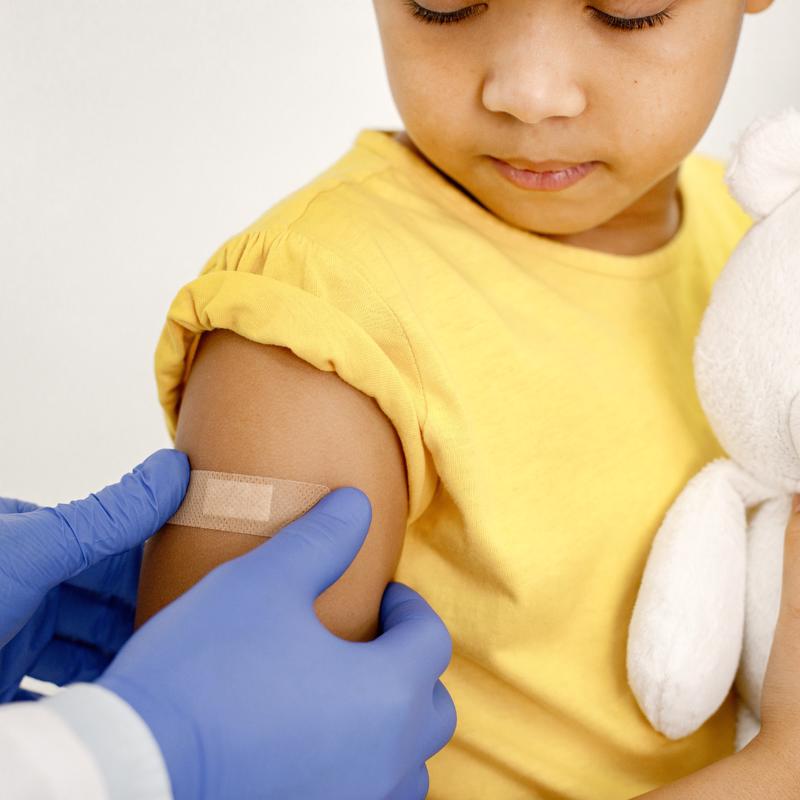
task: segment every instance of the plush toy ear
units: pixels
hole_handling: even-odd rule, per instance
[[[715,713],[730,691],[737,671],[742,649],[746,582],[746,503],[751,500],[745,475],[729,460],[716,458],[691,479],[669,509],[653,541],[629,627],[627,655],[628,681],[639,706],[654,728],[673,740],[693,733]]]
[[[800,111],[790,106],[775,114],[759,117],[752,121],[735,145],[732,158],[724,176],[731,193],[748,214],[757,221],[769,215],[792,194],[800,188]]]

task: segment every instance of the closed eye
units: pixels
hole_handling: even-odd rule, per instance
[[[655,14],[636,18],[630,18],[616,17],[605,13],[593,7],[588,7],[593,16],[612,28],[627,30],[636,30],[641,29],[647,26],[652,27],[658,24],[663,25],[666,20],[671,18],[669,7],[662,11]]]
[[[405,4],[410,8],[412,16],[425,23],[446,24],[453,24],[473,16],[480,11],[488,7],[488,3],[480,3],[450,12],[435,11],[424,7],[414,0],[405,0]],[[657,25],[662,25],[666,20],[671,18],[670,7],[656,14],[633,18],[617,17],[590,6],[588,8],[593,17],[609,27],[620,30],[636,30]]]

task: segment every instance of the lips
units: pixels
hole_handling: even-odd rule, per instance
[[[565,169],[553,171],[549,170],[539,171],[524,169],[519,169],[500,159],[490,157],[491,162],[502,176],[519,188],[529,190],[558,191],[569,187],[582,180],[599,165],[599,161],[585,162]],[[552,162],[537,162],[541,164],[547,164]],[[554,162],[562,164],[567,162]],[[525,162],[529,164],[536,162]]]
[[[518,169],[539,172],[565,170],[587,162],[578,162],[553,160],[534,162],[518,158],[505,159],[499,159]]]

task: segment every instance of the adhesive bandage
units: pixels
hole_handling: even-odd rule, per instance
[[[329,487],[319,484],[250,475],[191,469],[188,487],[181,506],[167,522],[171,524],[241,533],[269,538],[289,523],[301,516],[331,491]]]

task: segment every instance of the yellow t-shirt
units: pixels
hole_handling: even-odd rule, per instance
[[[158,390],[170,434],[174,436],[181,393],[201,331],[224,327],[258,342],[284,346],[320,370],[331,371],[377,402],[396,428],[406,457],[409,497],[407,533],[396,578],[417,589],[443,618],[454,639],[454,658],[442,678],[455,700],[459,722],[453,741],[429,762],[431,800],[511,800],[531,797],[622,800],[676,780],[733,752],[734,698],[730,694],[715,715],[693,735],[674,742],[650,728],[626,682],[626,643],[629,620],[653,536],[670,504],[692,476],[711,459],[724,455],[698,404],[692,370],[693,343],[712,285],[751,220],[726,191],[723,162],[695,152],[685,159],[678,175],[684,214],[679,231],[665,246],[642,256],[621,256],[564,245],[506,224],[384,130],[362,129],[345,155],[220,246],[196,278],[177,291],[154,357]]]

